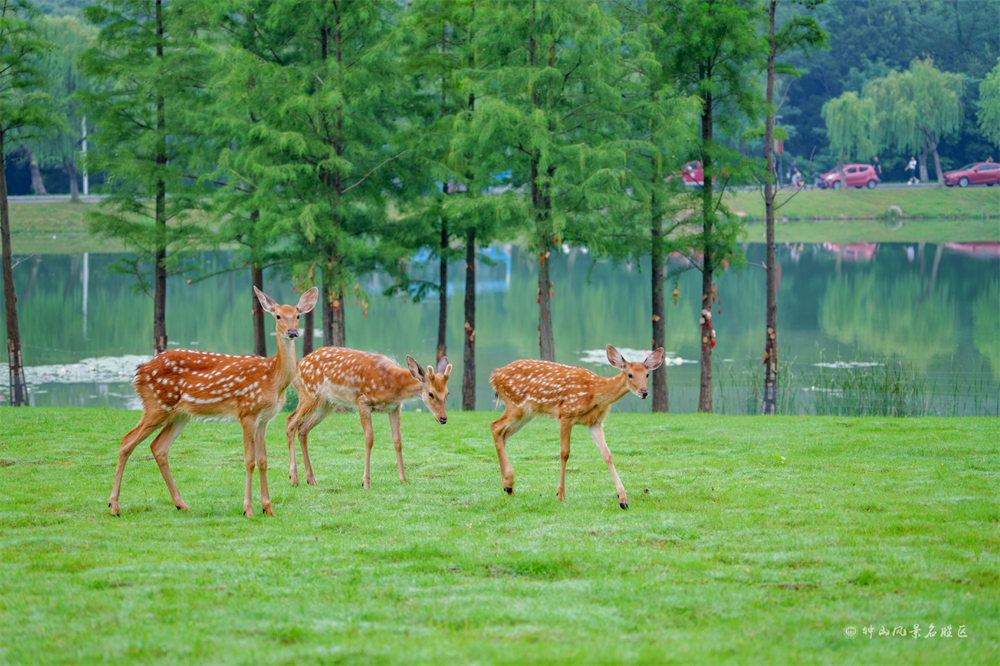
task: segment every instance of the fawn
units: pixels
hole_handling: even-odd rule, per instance
[[[308,433],[326,417],[335,405],[358,408],[366,446],[362,486],[367,489],[371,487],[370,460],[374,439],[371,417],[372,412],[388,412],[393,442],[397,456],[399,482],[407,483],[403,464],[400,419],[401,403],[419,396],[441,425],[447,422],[445,403],[448,393],[447,384],[452,367],[444,356],[439,360],[436,374],[430,365],[425,371],[410,356],[406,356],[408,369],[404,369],[383,355],[345,348],[324,347],[304,357],[299,363],[294,385],[299,397],[298,407],[286,420],[286,431],[290,462],[290,479],[293,486],[299,483],[294,448],[294,438],[297,431],[302,451],[307,483],[316,485],[307,448]]]
[[[543,415],[557,419],[560,424],[560,442],[561,464],[557,493],[559,501],[565,501],[565,471],[570,452],[570,436],[573,425],[588,426],[594,441],[608,467],[615,484],[621,509],[628,509],[627,495],[614,466],[611,454],[605,442],[603,423],[612,405],[630,391],[644,400],[648,395],[647,384],[648,373],[661,365],[663,348],[652,351],[642,363],[628,363],[614,347],[607,345],[607,355],[610,364],[623,371],[614,378],[604,378],[582,368],[535,360],[518,360],[491,373],[489,381],[498,399],[505,402],[505,412],[491,427],[502,475],[503,488],[508,494],[513,495],[514,473],[506,452],[506,441],[536,416]]]
[[[243,514],[248,517],[253,517],[251,490],[252,474],[255,466],[259,469],[262,511],[273,516],[266,480],[267,462],[265,447],[265,434],[268,423],[284,404],[286,388],[292,383],[296,366],[294,338],[298,337],[298,316],[313,310],[320,292],[314,287],[303,294],[296,306],[280,305],[254,286],[254,291],[263,308],[276,317],[277,353],[273,358],[263,358],[251,355],[236,356],[180,349],[163,352],[137,368],[133,383],[143,404],[143,414],[137,426],[122,438],[113,488],[109,501],[112,515],[120,515],[119,495],[125,465],[134,449],[153,432],[162,428],[151,444],[151,449],[176,508],[187,512],[189,507],[182,499],[169,470],[168,453],[170,446],[191,419],[238,420],[243,428],[246,481]]]

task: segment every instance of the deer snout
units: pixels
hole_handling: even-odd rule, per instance
[[[644,389],[640,391],[640,396],[642,399],[646,399],[648,395],[648,390]]]
[[[444,424],[448,423],[447,422],[447,418],[445,417],[439,417],[438,419],[439,423]]]
[[[296,338],[300,335],[299,334],[297,329],[289,329],[287,334],[289,338]]]

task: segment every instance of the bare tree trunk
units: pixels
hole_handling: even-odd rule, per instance
[[[765,158],[767,166],[764,185],[764,195],[766,218],[766,323],[763,394],[761,413],[765,415],[776,414],[777,378],[778,361],[776,343],[776,273],[774,189],[769,177],[773,170],[774,159],[773,142],[773,133],[775,117],[773,110],[776,50],[775,45],[775,13],[777,0],[769,0],[769,22],[766,95],[767,110],[765,130]]]
[[[28,159],[32,190],[35,195],[46,195],[48,194],[42,180],[39,168],[33,152],[31,148],[27,146],[26,150]]]
[[[442,218],[441,222],[440,255],[440,294],[437,351],[436,356],[438,361],[446,355],[447,307],[447,268],[448,232],[446,219]]]
[[[336,297],[333,302],[333,307],[331,313],[331,323],[333,346],[342,347],[346,347],[345,310],[345,302],[343,289],[336,292]]]
[[[303,349],[302,354],[303,358],[314,350],[314,309],[303,315],[302,331],[301,332]]]
[[[153,320],[154,354],[159,354],[166,350],[168,342],[165,319],[167,272],[165,268],[167,224],[165,208],[166,191],[164,178],[158,174],[156,182],[155,205],[155,225],[158,236],[154,270],[154,313]],[[159,134],[156,162],[159,170],[164,169],[167,163],[165,129],[165,99],[161,94],[156,97],[157,113],[157,130]],[[155,13],[157,41],[156,52],[158,58],[163,58],[164,31],[162,13],[162,0],[156,0]]]
[[[928,148],[926,140],[925,138],[922,143],[922,148],[918,155],[919,172],[921,181],[927,182],[929,179],[927,164]]]
[[[944,187],[945,186],[943,174],[934,131],[933,130],[928,133],[927,138],[933,156],[937,182],[940,187]]]
[[[838,172],[840,176],[840,187],[842,191],[846,193],[848,189],[846,178],[846,174],[844,170],[844,151],[842,150],[838,160],[837,167]]]
[[[75,165],[72,159],[68,159],[64,157],[64,167],[69,179],[71,201],[75,203],[79,203],[79,187],[77,181],[77,177]]]
[[[4,136],[0,129],[0,244],[2,244],[2,274],[4,289],[5,313],[10,388],[9,401],[11,406],[24,406],[27,402],[27,394],[21,354],[21,345],[16,304],[17,300],[13,274],[13,268],[7,187],[5,173],[6,157],[4,151]]]
[[[713,137],[713,96],[711,92],[704,93],[701,120],[702,139],[701,158],[703,166],[702,210],[703,224],[702,242],[703,260],[703,285],[702,308],[710,314],[701,327],[702,332],[701,373],[698,412],[713,412],[712,397],[712,335],[711,316],[713,277],[713,231],[714,221],[713,198],[713,153],[709,150]]]
[[[652,349],[657,349],[665,346],[665,311],[663,287],[664,258],[662,244],[662,214],[657,208],[658,204],[654,192],[651,203],[651,208],[653,215],[651,233],[652,237],[651,256],[652,296]],[[652,412],[669,413],[668,383],[667,378],[667,365],[665,361],[659,368],[653,371],[652,383],[653,391]]]
[[[334,346],[332,315],[333,302],[335,299],[334,290],[333,267],[333,259],[327,259],[327,266],[322,275],[322,316],[323,346]]]
[[[925,298],[929,298],[933,291],[936,281],[939,264],[943,253],[944,243],[938,243],[936,247],[935,255],[930,275],[925,294]]]
[[[258,356],[267,357],[267,333],[265,329],[265,322],[262,308],[255,293],[251,289],[251,294],[253,309],[253,353]],[[252,284],[263,293],[263,271],[259,269],[256,263],[251,265]]]
[[[474,344],[475,338],[476,293],[475,258],[475,228],[471,227],[467,232],[466,241],[466,283],[465,290],[464,355],[463,359],[464,365],[462,385],[462,411],[475,411],[476,403],[476,377]]]

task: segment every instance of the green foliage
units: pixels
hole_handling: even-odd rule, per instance
[[[982,81],[979,86],[979,101],[977,117],[980,129],[984,136],[1000,149],[1000,59],[998,59],[997,65]]]
[[[33,6],[25,0],[9,0],[0,4],[0,148],[14,140],[25,141],[46,135],[59,126],[60,121],[50,95],[39,89],[45,84],[40,60],[53,46],[42,38],[33,21],[37,14]]]
[[[873,136],[872,127],[874,123],[875,106],[870,99],[861,98],[851,90],[824,104],[822,113],[827,126],[827,135],[832,149],[840,154],[840,162],[854,158],[860,159],[877,152],[877,138]]]

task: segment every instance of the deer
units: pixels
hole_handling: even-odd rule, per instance
[[[506,444],[513,435],[539,415],[557,419],[560,424],[560,444],[561,464],[557,490],[557,499],[565,502],[565,471],[570,452],[570,437],[573,426],[586,425],[614,481],[621,509],[628,509],[627,494],[616,470],[605,440],[603,425],[611,406],[629,392],[646,400],[648,373],[661,365],[664,351],[662,347],[650,353],[642,363],[628,363],[613,346],[607,345],[607,356],[611,365],[622,371],[616,377],[606,378],[582,368],[537,360],[519,360],[492,372],[489,381],[497,398],[505,403],[505,409],[501,417],[492,423],[491,427],[501,472],[503,489],[509,496],[514,494],[514,473],[506,452]]]
[[[188,512],[189,508],[182,498],[169,470],[168,451],[189,420],[236,420],[242,425],[246,479],[243,512],[246,517],[253,517],[251,486],[254,467],[258,468],[262,511],[267,515],[274,516],[266,481],[267,463],[265,436],[267,425],[284,404],[286,391],[296,373],[296,356],[294,339],[298,337],[298,316],[313,310],[320,293],[315,287],[303,293],[296,306],[280,305],[254,286],[254,291],[263,309],[275,316],[277,341],[277,354],[269,358],[247,355],[236,356],[202,351],[180,349],[164,351],[136,369],[133,384],[143,404],[143,414],[137,426],[124,436],[121,443],[109,506],[113,515],[120,516],[119,496],[125,465],[135,448],[152,433],[159,430],[151,445],[152,453],[166,484],[174,505],[179,510]]]
[[[317,485],[308,453],[308,435],[337,405],[358,409],[366,446],[362,488],[371,489],[370,461],[374,440],[371,416],[373,412],[387,413],[397,458],[399,482],[407,483],[403,460],[400,419],[402,403],[419,397],[440,424],[448,423],[445,405],[448,394],[447,384],[452,368],[446,357],[439,359],[436,373],[430,364],[425,370],[408,354],[406,370],[383,355],[340,347],[323,347],[306,356],[299,362],[294,387],[299,396],[298,408],[286,419],[286,433],[290,459],[289,476],[292,485],[299,485],[294,444],[296,432],[300,443],[308,484]]]

